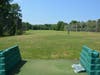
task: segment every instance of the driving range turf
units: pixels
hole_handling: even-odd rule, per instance
[[[100,33],[92,32],[71,32],[69,36],[67,33],[67,31],[61,31],[45,30],[32,30],[28,31],[22,35],[17,36],[1,37],[0,38],[0,50],[3,49],[5,49],[12,46],[17,44],[19,46],[22,57],[22,58],[27,59],[79,59],[80,53],[83,45],[86,45],[91,48],[96,50],[100,50]]]
[[[17,75],[86,75],[85,71],[84,73],[77,73],[77,74],[73,72],[73,68],[72,70],[71,66],[73,63],[77,63],[77,61],[75,60],[65,60],[61,59],[63,60],[59,59],[57,60],[26,60],[26,63],[21,67],[19,71],[16,71],[18,72],[14,74]]]
[[[28,31],[22,35],[16,36],[0,37],[0,50],[2,50],[17,44],[19,46],[22,57],[22,58],[26,60],[26,62],[19,70],[15,75],[86,75],[83,73],[76,74],[73,72],[73,68],[72,70],[71,65],[75,63],[74,59],[75,60],[79,60],[81,50],[83,45],[86,45],[91,48],[96,50],[100,51],[100,33],[92,32],[71,32],[71,33],[69,36],[66,31],[62,31],[44,30],[33,30],[29,31]]]

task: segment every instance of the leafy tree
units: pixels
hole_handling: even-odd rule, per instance
[[[63,31],[65,26],[65,23],[63,21],[59,21],[57,24],[57,30],[59,31]]]
[[[13,4],[11,5],[11,10],[10,11],[11,16],[13,19],[10,19],[10,21],[12,21],[13,22],[11,27],[13,28],[11,29],[10,33],[12,33],[11,35],[15,35],[15,34],[22,34],[22,20],[21,20],[22,14],[20,13],[22,11],[20,10],[20,6],[18,4]],[[12,32],[13,32],[13,33]]]
[[[97,24],[96,31],[99,32],[100,32],[100,19],[97,20]]]
[[[10,10],[10,4],[11,0],[0,0],[0,36],[3,36],[6,30],[7,27],[6,23],[7,24],[7,19],[8,20],[7,17],[8,19],[8,15]]]
[[[88,20],[86,23],[87,27],[86,30],[89,31],[95,31],[96,25],[96,21],[94,20]]]
[[[74,20],[73,19],[70,23],[71,27],[71,30],[76,31],[78,31],[78,21]]]
[[[86,27],[87,27],[86,23],[82,21],[83,22],[80,22],[81,29],[79,30],[82,31],[86,31]]]
[[[20,11],[20,7],[17,3],[15,4],[9,4],[14,0],[0,0],[0,36],[7,35],[13,35],[18,34],[22,34],[22,21],[21,17],[22,17],[20,12],[21,10]]]
[[[33,29],[32,25],[31,24],[27,22],[23,22],[22,25],[22,30],[25,31],[32,29]]]

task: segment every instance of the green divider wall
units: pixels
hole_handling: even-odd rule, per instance
[[[19,47],[17,45],[12,47],[11,47],[7,49],[3,50],[0,51],[0,75],[6,75],[13,69],[17,67],[17,66],[21,61],[21,56],[19,51]]]
[[[80,55],[80,62],[82,66],[83,64],[83,66],[86,70],[88,74],[89,75],[100,75],[100,63],[99,52],[98,52],[95,50],[93,50],[87,47],[88,46],[83,46],[82,51]]]

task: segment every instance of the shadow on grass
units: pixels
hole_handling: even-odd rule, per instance
[[[22,66],[23,68],[24,64],[28,61],[24,60],[22,60],[16,67],[16,68],[12,70],[12,71],[7,74],[8,75],[15,75],[19,73]]]

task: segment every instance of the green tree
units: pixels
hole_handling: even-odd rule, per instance
[[[63,31],[65,27],[65,23],[63,21],[59,21],[57,24],[57,29],[55,30],[62,31]]]
[[[10,2],[13,0],[0,0],[0,36],[3,36],[5,32],[7,27],[7,21],[8,23],[7,19],[8,21],[8,16],[10,9]]]
[[[96,31],[99,32],[100,32],[100,19],[98,19],[97,22]]]
[[[70,23],[71,27],[71,30],[76,31],[78,31],[78,21],[74,20],[73,19]]]
[[[83,21],[81,22],[80,23],[81,28],[80,31],[86,31],[86,27],[87,27],[86,23]]]
[[[21,13],[20,6],[17,4],[9,4],[14,0],[0,0],[0,36],[7,35],[13,35],[18,34],[22,34],[22,21],[21,16],[22,18],[20,11]]]
[[[94,20],[88,20],[86,23],[87,26],[86,31],[95,31],[96,29],[96,21]]]
[[[31,24],[27,22],[23,22],[22,25],[22,27],[23,31],[26,31],[34,28],[32,26]]]
[[[21,20],[22,14],[19,12],[21,12],[20,7],[17,3],[16,4],[12,4],[11,7],[9,15],[10,15],[9,18],[10,21],[8,22],[12,22],[11,26],[9,27],[11,27],[9,33],[10,35],[21,34],[22,34],[22,18]]]

